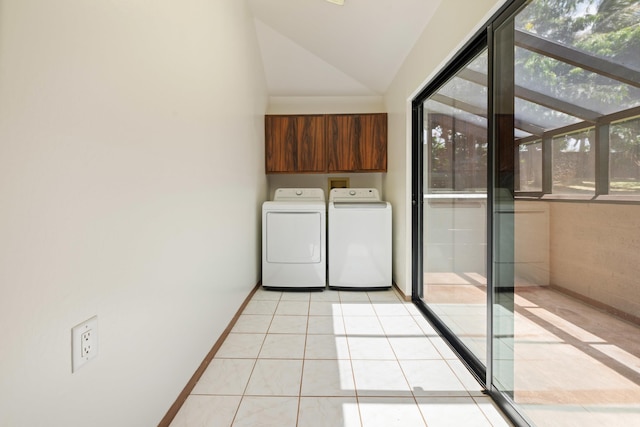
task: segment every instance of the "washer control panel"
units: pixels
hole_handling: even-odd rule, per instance
[[[375,188],[336,188],[331,190],[329,200],[335,202],[365,202],[380,201],[379,191]]]

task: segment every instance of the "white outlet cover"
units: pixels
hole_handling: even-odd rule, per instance
[[[72,328],[72,372],[75,372],[90,360],[96,357],[98,353],[98,327],[97,316],[95,316],[77,325]],[[91,351],[84,357],[82,353],[82,335],[91,330]]]

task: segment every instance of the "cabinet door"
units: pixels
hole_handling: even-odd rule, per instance
[[[387,167],[387,114],[368,114],[359,116],[358,160],[358,170],[363,171],[386,171]]]
[[[293,172],[296,170],[297,156],[297,136],[296,127],[297,118],[294,116],[265,116],[265,165],[266,173],[279,172]]]
[[[306,115],[297,117],[296,123],[297,131],[297,172],[323,172],[327,170],[325,151],[325,120],[323,115]]]
[[[358,120],[356,115],[329,115],[326,119],[327,129],[326,133],[328,164],[328,168],[329,172],[336,172],[357,171],[357,164],[358,128]]]

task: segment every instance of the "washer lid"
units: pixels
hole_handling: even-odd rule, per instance
[[[273,201],[301,201],[305,202],[318,201],[325,202],[324,190],[318,188],[278,188],[275,192]]]
[[[379,202],[380,198],[378,190],[375,188],[335,188],[331,190],[329,198],[330,202],[368,203],[373,202]]]

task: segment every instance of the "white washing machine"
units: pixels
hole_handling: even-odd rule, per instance
[[[281,188],[276,190],[273,201],[264,202],[262,209],[262,287],[275,289],[286,288],[313,289],[311,288],[326,288],[326,203],[323,189],[313,188]]]
[[[387,288],[392,285],[392,211],[390,202],[381,201],[377,189],[373,188],[331,189],[328,208],[328,286],[334,288],[360,288],[364,289]]]

